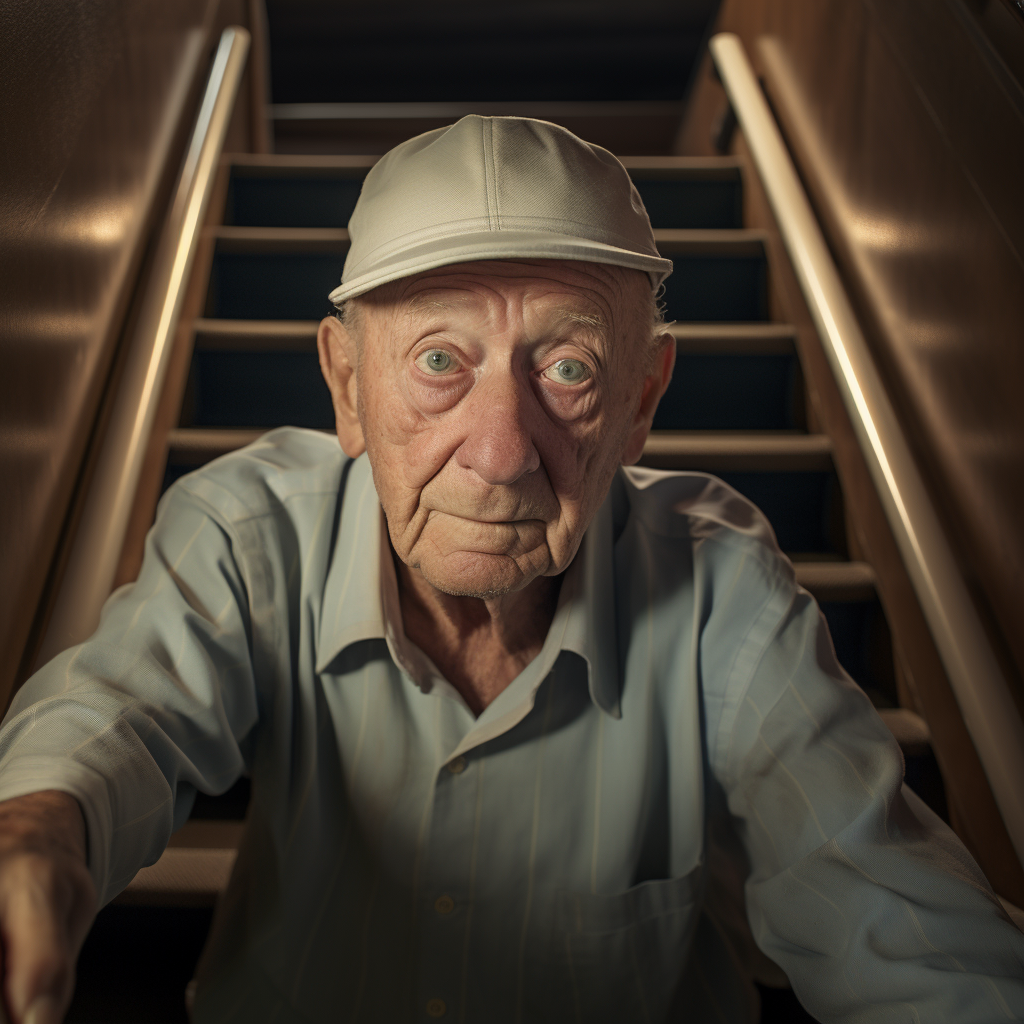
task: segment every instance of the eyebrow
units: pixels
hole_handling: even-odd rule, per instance
[[[587,313],[576,310],[563,308],[558,311],[558,318],[563,321],[578,324],[585,327],[602,331],[606,331],[608,326],[604,319],[595,313]]]

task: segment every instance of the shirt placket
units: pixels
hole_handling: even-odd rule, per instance
[[[416,896],[419,957],[416,992],[417,1020],[459,1020],[464,992],[464,964],[471,925],[476,846],[477,788],[479,784],[480,760],[478,750],[452,758],[437,771],[433,804],[422,856],[423,867]]]

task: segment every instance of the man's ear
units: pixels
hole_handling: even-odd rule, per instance
[[[356,458],[364,452],[366,447],[358,414],[357,368],[358,358],[356,341],[352,334],[336,317],[330,316],[321,321],[318,331],[317,342],[320,366],[331,395],[336,421],[336,430],[342,448],[349,457]]]
[[[658,340],[659,347],[651,371],[644,381],[640,403],[634,418],[621,461],[625,466],[637,463],[643,452],[643,448],[651,429],[656,409],[670,382],[676,357],[676,342],[672,335],[665,333]]]

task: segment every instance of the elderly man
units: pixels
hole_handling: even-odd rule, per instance
[[[49,664],[22,689],[0,735],[0,905],[8,1003],[18,1024],[55,1023],[68,999],[71,964],[93,911],[161,853],[198,791],[218,793],[249,772],[254,792],[238,861],[199,969],[196,1022],[419,1021],[747,1021],[757,1017],[750,972],[764,953],[783,969],[810,1011],[824,1021],[992,1021],[1024,1017],[1024,941],[955,837],[905,788],[899,752],[867,700],[837,665],[823,621],[755,508],[713,477],[622,469],[638,460],[675,358],[653,297],[672,265],[658,256],[644,208],[624,169],[610,154],[542,121],[471,117],[398,146],[369,173],[351,223],[352,249],[317,342],[342,444],[311,432],[282,429],[180,481],[164,498],[138,583],[112,596],[95,637]]]

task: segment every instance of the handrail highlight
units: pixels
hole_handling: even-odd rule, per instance
[[[222,33],[170,210],[157,244],[150,283],[132,336],[123,371],[50,620],[35,662],[37,667],[70,646],[85,639],[96,628],[103,603],[111,591],[169,359],[189,275],[250,44],[248,30],[231,26]]]
[[[752,155],[860,445],[957,700],[1019,860],[1024,861],[1024,726],[1005,676],[995,656],[851,306],[831,256],[774,119],[737,35],[721,32],[709,42],[711,53]]]

